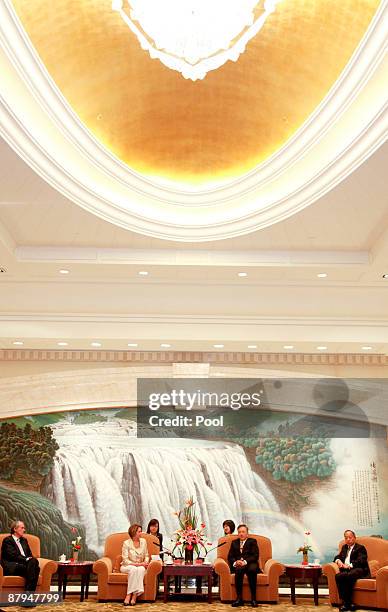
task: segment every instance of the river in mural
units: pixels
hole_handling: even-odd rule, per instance
[[[314,487],[309,504],[301,513],[299,520],[293,519],[293,513],[281,511],[269,485],[253,470],[241,445],[218,441],[186,439],[137,439],[135,422],[115,418],[107,422],[83,424],[64,422],[53,425],[54,436],[59,446],[53,467],[42,491],[61,511],[66,520],[84,524],[89,547],[100,555],[106,537],[110,533],[127,529],[129,523],[137,521],[145,525],[152,516],[159,518],[162,531],[168,539],[177,527],[176,512],[191,494],[197,500],[199,516],[206,523],[208,538],[216,540],[221,534],[221,526],[224,518],[231,518],[237,523],[246,522],[252,532],[270,536],[277,557],[295,559],[295,552],[303,537],[304,525],[310,529],[316,557],[330,555],[343,528],[358,524],[358,529],[378,529],[381,518],[376,505],[378,495],[377,478],[373,476],[373,466],[378,463],[377,441],[370,439],[334,439],[329,442],[334,464],[336,468],[326,488]],[[362,507],[361,516],[354,501],[367,492],[374,500],[370,508]]]
[[[219,538],[223,521],[227,516],[238,522],[249,522],[251,530],[281,541],[287,531],[279,515],[279,508],[269,488],[259,476],[253,472],[241,447],[234,444],[201,440],[137,440],[132,422],[118,420],[109,422],[81,425],[62,423],[53,426],[53,433],[59,445],[53,467],[42,492],[59,508],[67,521],[79,522],[85,526],[89,547],[101,554],[106,535],[113,532],[126,530],[129,523],[137,521],[145,525],[151,517],[158,517],[163,534],[171,536],[178,525],[174,512],[180,509],[191,494],[198,503],[198,513],[207,526],[207,533],[210,538]]]

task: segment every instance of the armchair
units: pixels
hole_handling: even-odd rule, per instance
[[[384,609],[388,609],[388,540],[365,536],[357,538],[357,542],[365,546],[368,554],[368,560],[371,574],[371,578],[364,578],[357,580],[354,588],[353,597],[353,603],[357,606],[361,606]],[[329,563],[323,566],[323,573],[327,576],[329,591],[329,598],[332,606],[340,603],[335,577],[339,570],[335,563]],[[344,541],[339,543],[339,551],[344,543]]]
[[[249,537],[257,539],[260,554],[259,563],[263,573],[258,574],[257,579],[256,597],[257,601],[274,603],[278,603],[279,597],[278,589],[279,577],[284,571],[284,565],[276,560],[272,559],[272,545],[269,538],[262,536],[249,534]],[[222,602],[229,602],[236,599],[235,580],[235,575],[231,573],[227,560],[231,542],[239,536],[226,536],[219,539],[218,544],[227,543],[218,549],[218,557],[215,562],[214,566],[215,572],[219,575],[220,591],[220,598]],[[243,599],[250,600],[250,594],[246,576],[245,575],[243,587]]]
[[[36,592],[49,592],[51,583],[52,576],[57,570],[57,564],[55,561],[45,558],[40,558],[40,539],[36,536],[28,534],[25,534],[29,544],[32,553],[34,557],[38,558],[40,569],[40,574],[38,580]],[[4,576],[3,572],[3,568],[0,564],[0,589],[4,592],[21,592],[24,590],[25,582],[25,578],[20,576]],[[9,533],[5,534],[0,534],[0,552],[4,537],[9,536]]]
[[[117,600],[123,600],[126,594],[127,580],[128,578],[126,574],[120,572],[121,554],[123,542],[128,539],[128,532],[111,534],[107,537],[105,542],[104,557],[96,561],[93,566],[93,571],[98,575],[98,590],[97,595],[98,601]],[[144,601],[152,601],[156,600],[158,582],[157,577],[161,572],[163,566],[161,560],[151,560],[145,574],[144,583],[144,593],[138,598]],[[154,543],[158,539],[149,534],[143,533],[140,535],[147,540],[148,551],[149,555],[158,555],[161,548]]]

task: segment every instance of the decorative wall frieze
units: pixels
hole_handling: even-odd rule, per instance
[[[194,363],[204,363],[230,365],[293,365],[298,366],[315,365],[388,366],[388,356],[383,354],[335,353],[318,354],[312,353],[269,353],[247,352],[211,352],[189,351],[122,351],[88,350],[26,350],[2,349],[0,353],[0,361],[13,362],[26,362],[30,361],[39,362],[69,362],[74,364],[104,362],[104,363],[153,364]]]

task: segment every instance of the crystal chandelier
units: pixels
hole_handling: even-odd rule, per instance
[[[112,9],[119,12],[122,18],[138,39],[142,49],[146,50],[152,58],[159,59],[166,67],[180,72],[185,78],[193,80],[203,79],[209,71],[217,69],[229,60],[236,61],[245,50],[247,43],[260,31],[269,15],[276,10],[277,0],[113,0]]]

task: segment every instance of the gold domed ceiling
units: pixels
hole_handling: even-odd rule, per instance
[[[98,140],[132,169],[143,174],[181,182],[197,183],[234,178],[250,170],[279,149],[295,132],[321,102],[346,65],[364,34],[379,4],[377,0],[283,0],[236,63],[228,62],[199,81],[191,82],[152,58],[140,48],[138,41],[112,7],[111,0],[14,0],[14,6],[31,40],[55,82],[80,118]]]

